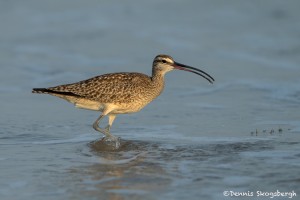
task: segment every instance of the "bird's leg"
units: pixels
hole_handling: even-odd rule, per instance
[[[110,133],[110,129],[114,120],[116,117],[117,116],[113,114],[109,114],[108,116],[109,120],[109,124],[103,129],[99,127],[99,124],[102,118],[106,116],[102,114],[101,114],[94,123],[93,126],[93,127],[95,130],[100,132],[104,134],[106,138],[110,139],[117,140],[118,138],[114,136]]]
[[[119,137],[117,137],[113,136],[110,132],[110,129],[114,120],[116,117],[116,115],[112,114],[108,114],[108,126],[107,126],[103,129],[100,128],[99,125],[100,122],[103,117],[105,117],[105,115],[103,114],[101,114],[94,123],[93,126],[93,128],[97,131],[98,131],[104,134],[105,136],[102,140],[106,145],[114,147],[112,148],[115,149],[119,149],[121,145],[121,142]]]
[[[106,126],[105,130],[106,130],[108,134],[107,137],[111,139],[116,141],[120,139],[119,138],[114,136],[110,133],[110,129],[114,120],[115,120],[116,116],[115,114],[109,114],[108,117],[108,126]]]
[[[100,124],[101,119],[105,117],[105,115],[101,114],[93,124],[93,128],[97,131],[102,133],[106,136],[108,136],[109,133],[110,132],[105,129],[101,129],[99,126],[99,122]]]
[[[106,132],[110,134],[110,130],[111,126],[109,125],[107,125],[104,129]]]

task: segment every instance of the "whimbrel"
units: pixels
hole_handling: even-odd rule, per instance
[[[175,62],[171,56],[165,55],[159,55],[154,58],[152,69],[152,76],[148,76],[140,73],[111,73],[98,76],[75,83],[46,88],[35,88],[31,91],[34,93],[43,93],[52,95],[66,100],[74,104],[78,108],[93,110],[102,112],[101,114],[93,124],[93,128],[105,135],[104,139],[111,141],[115,141],[118,139],[110,133],[110,129],[117,114],[122,114],[138,112],[144,107],[158,96],[160,95],[164,87],[164,75],[168,72],[174,69],[188,71],[201,76],[213,84],[214,78],[202,70],[189,66]],[[99,128],[99,122],[106,116],[108,116],[108,125],[104,128]]]

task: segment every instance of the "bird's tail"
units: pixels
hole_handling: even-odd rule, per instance
[[[54,90],[51,88],[33,88],[32,91],[32,93],[47,94],[53,95],[56,96],[56,95],[71,96],[80,97],[80,95],[78,95],[72,92],[66,91],[58,91]]]
[[[49,93],[49,89],[43,88],[33,88],[32,91],[32,93]]]

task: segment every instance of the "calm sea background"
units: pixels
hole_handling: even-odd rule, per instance
[[[196,1],[162,0],[145,1],[49,0],[41,1],[1,0],[0,5],[0,163],[0,200],[103,199],[119,200],[124,199],[236,199],[235,194],[240,199],[270,199],[271,192],[294,192],[298,195],[292,199],[299,199],[300,167],[300,1],[282,0],[225,1],[217,0]],[[166,74],[166,85],[163,94],[139,113],[118,116],[111,131],[126,142],[118,152],[102,151],[97,142],[101,136],[93,130],[92,123],[101,113],[77,109],[67,102],[47,95],[30,94],[33,87],[46,87],[75,82],[101,74],[113,72],[138,72],[150,74],[153,58],[160,53],[171,55],[176,61],[202,69],[212,75],[217,80],[212,86],[204,79],[189,72],[175,71]],[[273,199],[290,199],[286,196]],[[259,191],[266,195],[257,197]],[[239,192],[250,194],[242,197]]]

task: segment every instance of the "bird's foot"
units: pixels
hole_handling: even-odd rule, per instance
[[[102,141],[107,145],[112,147],[116,150],[120,148],[121,144],[121,138],[119,137],[114,136],[110,134],[108,135],[107,135],[104,137],[103,137]]]

